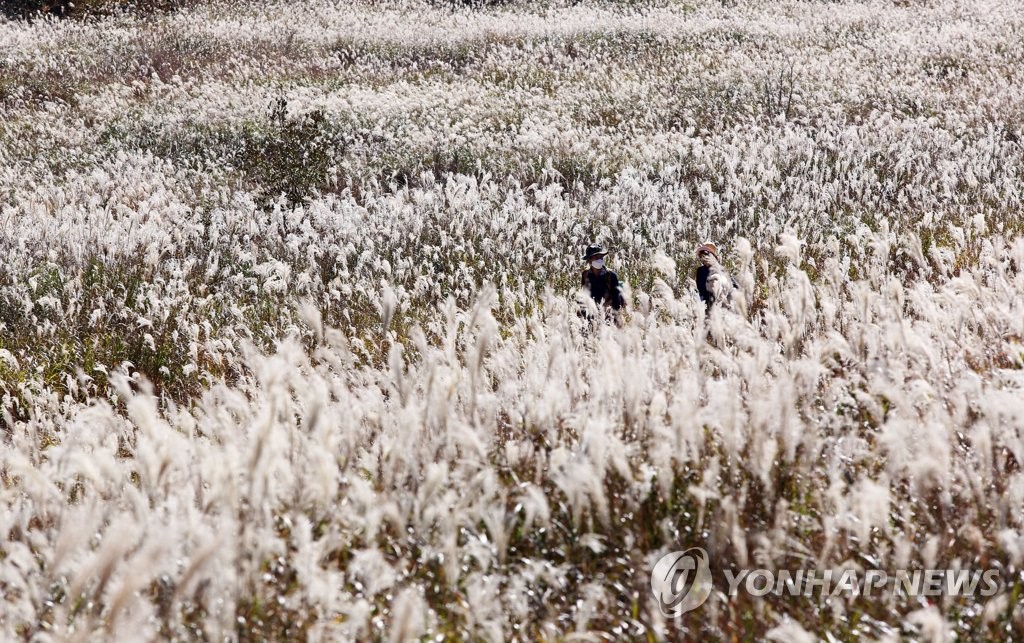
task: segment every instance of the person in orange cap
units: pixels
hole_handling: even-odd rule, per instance
[[[728,304],[731,300],[732,291],[738,287],[737,283],[725,269],[720,262],[717,246],[709,241],[699,245],[696,249],[696,255],[701,264],[696,270],[696,282],[699,295],[709,311],[715,303]]]

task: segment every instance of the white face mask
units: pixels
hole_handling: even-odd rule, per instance
[[[594,259],[591,263],[592,267],[599,270],[604,267],[604,259],[602,258],[597,258],[599,259]]]

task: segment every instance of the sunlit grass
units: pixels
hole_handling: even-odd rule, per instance
[[[1024,358],[1021,18],[1011,7],[966,7],[958,3],[505,3],[467,8],[443,4],[203,3],[100,16],[0,23],[0,535],[0,591],[4,638],[415,639],[560,640],[579,634],[603,639],[798,640],[926,639],[1009,640],[1022,630]],[[649,571],[661,554],[695,545],[708,549],[714,568],[998,568],[1006,587],[992,599],[729,597],[719,593],[680,622],[666,622],[649,592]],[[613,248],[609,262],[628,286],[630,308],[622,327],[581,328],[576,297],[582,248],[595,240]],[[740,286],[734,310],[705,313],[692,284],[694,245],[714,239]]]

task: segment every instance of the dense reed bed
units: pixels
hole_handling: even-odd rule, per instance
[[[1024,240],[1022,232],[1024,15],[1014,3],[936,2],[499,3],[472,7],[410,3],[172,3],[174,11],[108,11],[85,19],[0,20],[0,627],[4,639],[649,640],[1009,640],[1024,633]],[[707,549],[713,569],[996,569],[1002,585],[996,596],[730,596],[720,581],[706,604],[679,620],[665,619],[650,591],[650,571],[662,554],[697,546]],[[626,283],[629,308],[622,326],[584,327],[578,314],[579,253],[593,240],[615,248],[608,261]],[[739,285],[732,308],[706,311],[693,290],[694,245],[714,239]]]

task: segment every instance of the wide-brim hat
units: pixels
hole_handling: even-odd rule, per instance
[[[604,249],[603,246],[595,244],[588,246],[582,259],[586,261],[594,257],[602,257],[608,255],[609,251]]]
[[[695,251],[698,256],[703,251],[707,251],[714,255],[716,258],[719,256],[717,247],[713,242],[708,241],[703,243],[696,248]]]

